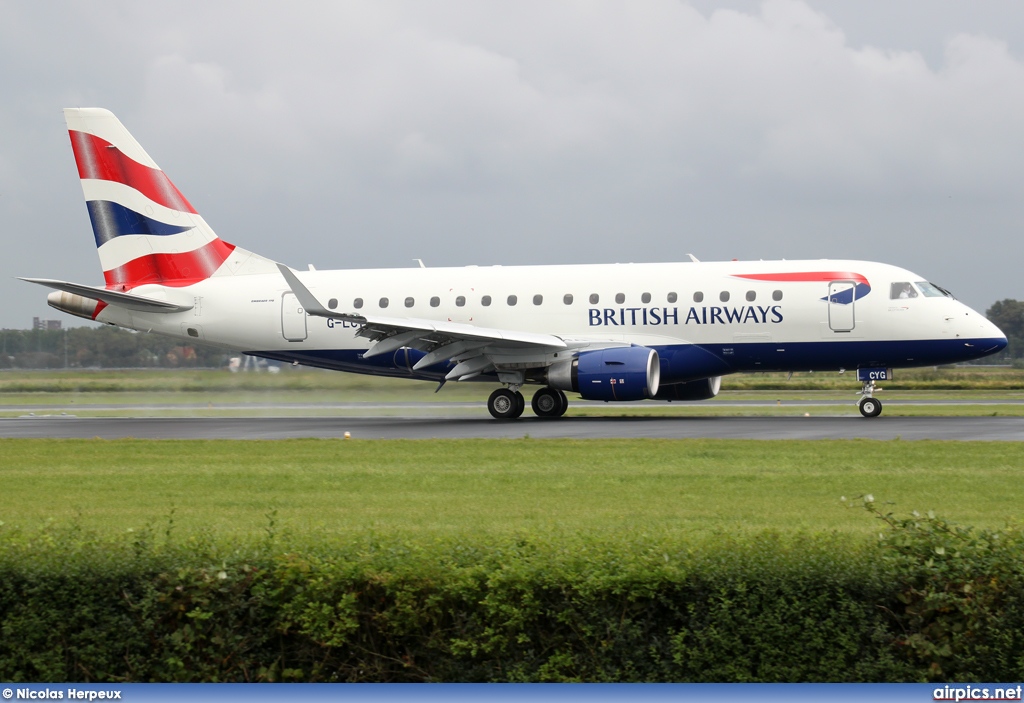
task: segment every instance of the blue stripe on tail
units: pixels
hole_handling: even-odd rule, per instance
[[[190,226],[181,226],[165,223],[145,216],[117,203],[106,201],[95,200],[87,202],[97,247],[118,236],[130,234],[164,236],[177,234],[193,228]]]

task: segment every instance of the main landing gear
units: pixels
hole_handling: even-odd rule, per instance
[[[875,391],[875,381],[871,380],[863,382],[863,388],[861,392],[862,398],[858,403],[859,409],[862,415],[867,418],[877,417],[882,411],[882,402],[872,396]]]
[[[501,388],[493,392],[488,399],[487,406],[490,413],[495,419],[515,419],[521,416],[525,408],[525,400],[523,395],[518,391],[513,391],[507,388]]]
[[[558,389],[546,387],[540,389],[534,394],[531,405],[534,412],[538,417],[545,418],[554,418],[561,417],[566,411],[568,407],[568,400],[564,392]]]
[[[487,406],[490,413],[495,419],[515,419],[521,416],[525,409],[525,398],[521,392],[507,388],[501,388],[493,392],[488,399]],[[546,387],[540,389],[534,394],[531,404],[534,413],[540,418],[555,418],[563,416],[568,407],[568,399],[562,390]]]

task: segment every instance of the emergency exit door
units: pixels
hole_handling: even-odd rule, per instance
[[[282,314],[281,321],[283,337],[287,340],[295,342],[305,340],[307,336],[307,328],[306,313],[294,294],[290,292],[285,292],[282,297]]]

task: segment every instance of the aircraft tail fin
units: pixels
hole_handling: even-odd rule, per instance
[[[270,262],[221,240],[111,111],[98,108],[66,108],[64,112],[107,288],[125,291],[140,285],[149,284],[183,287],[222,273],[235,273],[245,264],[252,268],[253,259]]]

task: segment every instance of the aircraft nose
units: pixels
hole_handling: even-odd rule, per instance
[[[997,327],[994,324],[990,323],[993,332],[993,336],[996,342],[996,346],[993,352],[999,352],[1006,348],[1008,344],[1008,340],[1004,333]]]
[[[995,324],[984,318],[983,325],[983,335],[986,340],[991,340],[993,347],[990,353],[996,353],[1006,348],[1008,341],[1006,336]]]

